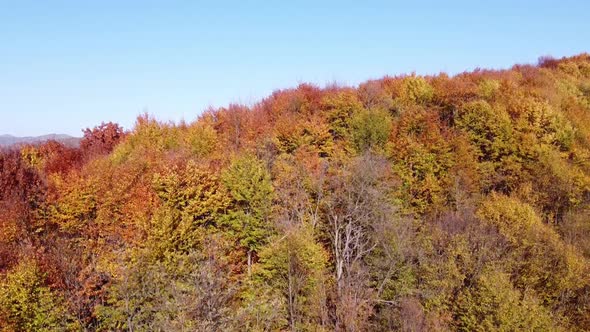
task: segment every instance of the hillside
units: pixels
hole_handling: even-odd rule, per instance
[[[40,144],[50,140],[54,140],[68,146],[75,147],[79,146],[79,138],[63,134],[51,134],[39,136],[31,137],[18,137],[10,135],[0,135],[0,147],[5,147],[12,146],[20,144]]]
[[[506,70],[479,70],[454,75],[384,77],[352,87],[333,85],[322,88],[307,84],[276,92],[252,106],[234,105],[208,110],[191,123],[162,123],[148,115],[139,116],[133,129],[128,132],[110,122],[85,131],[79,147],[68,147],[53,141],[0,153],[0,330],[149,331],[590,331],[590,54],[560,59],[540,58],[538,65],[518,65]]]

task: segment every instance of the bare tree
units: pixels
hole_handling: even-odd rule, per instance
[[[334,261],[334,275],[336,282],[336,304],[335,317],[337,329],[352,331],[364,330],[372,309],[375,293],[370,289],[369,280],[369,273],[365,259],[378,245],[375,233],[393,214],[392,204],[387,201],[387,193],[382,181],[386,173],[386,163],[382,159],[367,153],[353,162],[351,167],[339,176],[331,177],[330,188],[331,195],[325,207],[325,231],[329,238]]]

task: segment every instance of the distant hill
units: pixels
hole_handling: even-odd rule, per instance
[[[79,146],[80,138],[67,135],[63,134],[50,134],[46,135],[33,137],[20,137],[9,135],[0,135],[0,147],[6,147],[21,144],[36,144],[44,142],[50,140],[54,140],[59,142],[68,146]]]

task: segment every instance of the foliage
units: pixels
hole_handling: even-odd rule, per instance
[[[80,147],[69,147],[54,141],[0,149],[0,331],[286,331],[517,331],[590,331],[590,222],[590,54],[559,59],[542,58],[537,65],[517,65],[507,70],[477,70],[454,75],[383,77],[350,88],[333,84],[322,88],[308,84],[273,92],[269,97],[249,106],[235,104],[206,110],[194,122],[162,122],[146,114],[139,116],[129,132],[110,122],[85,130]]]
[[[535,298],[529,294],[522,294],[517,290],[515,290],[510,282],[509,275],[505,273],[488,269],[482,274],[470,288],[466,288],[458,297],[456,305],[457,330],[462,331],[516,331],[520,330],[541,331],[556,331],[560,329],[555,326],[547,309],[541,306]]]
[[[422,77],[413,75],[406,77],[402,80],[402,86],[399,98],[405,102],[410,103],[420,104],[429,102],[433,97],[433,90],[429,83]]]
[[[372,148],[377,149],[382,149],[387,142],[391,131],[391,120],[389,115],[387,112],[380,110],[363,110],[363,111],[356,113],[350,120],[351,135],[352,141],[357,151],[362,152]]]
[[[0,323],[2,331],[58,331],[71,330],[75,328],[64,304],[64,300],[52,292],[44,283],[44,276],[34,261],[25,258],[21,263],[7,273],[5,277],[0,281]]]
[[[258,250],[268,239],[272,230],[267,220],[271,207],[273,189],[269,173],[262,161],[251,155],[236,158],[223,175],[222,179],[232,198],[232,205],[228,211],[226,217],[229,228],[239,241],[242,246],[246,248],[249,252]]]
[[[81,149],[87,153],[96,154],[109,154],[119,142],[124,138],[125,134],[122,127],[117,124],[111,122],[105,123],[104,122],[99,126],[97,126],[92,129],[88,128],[84,130],[84,136],[80,143]]]
[[[328,255],[319,243],[315,242],[310,231],[304,228],[291,230],[284,236],[272,242],[259,253],[259,262],[254,268],[250,289],[245,295],[249,301],[261,301],[253,304],[257,306],[273,305],[271,303],[259,303],[265,301],[273,301],[264,292],[275,294],[275,299],[280,298],[281,306],[274,309],[279,311],[280,319],[275,317],[275,320],[284,322],[282,328],[289,326],[292,330],[300,330],[298,331],[325,329],[326,316],[324,307],[326,299],[325,288],[326,290]],[[261,324],[252,321],[253,327]]]
[[[195,162],[189,161],[185,167],[180,169],[176,168],[168,169],[162,174],[155,174],[153,182],[154,189],[163,204],[162,208],[155,214],[150,231],[150,240],[158,247],[161,254],[168,254],[188,251],[197,247],[206,228],[216,227],[220,217],[229,203],[226,194],[217,177],[205,168],[198,166]]]

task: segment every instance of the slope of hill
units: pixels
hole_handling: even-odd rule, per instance
[[[47,141],[52,140],[65,144],[65,145],[74,147],[79,145],[80,138],[74,137],[68,135],[62,134],[50,134],[46,135],[33,137],[18,137],[10,135],[0,135],[0,146],[11,146],[19,144],[39,144]]]
[[[253,106],[231,105],[204,113],[192,123],[162,123],[145,114],[141,116],[128,134],[111,122],[86,131],[78,149],[51,142],[0,152],[0,327],[10,331],[40,330],[75,331],[506,331],[590,331],[590,54],[558,59],[543,58],[537,65],[517,65],[507,70],[481,70],[455,75],[385,77],[353,87],[303,85],[276,92]]]

